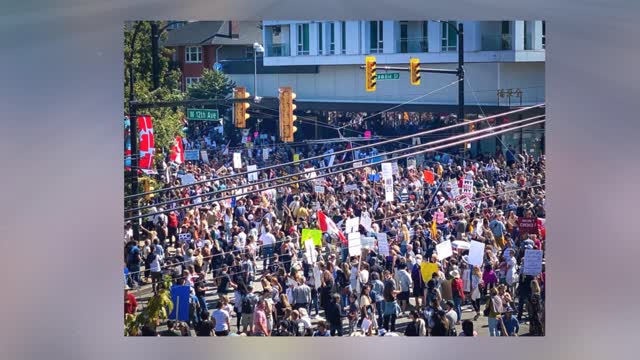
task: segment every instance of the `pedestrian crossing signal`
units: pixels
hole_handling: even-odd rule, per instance
[[[374,92],[376,89],[376,82],[377,78],[376,67],[376,58],[372,56],[367,56],[365,59],[365,90],[368,92]]]

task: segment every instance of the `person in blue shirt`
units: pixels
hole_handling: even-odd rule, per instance
[[[519,324],[518,320],[514,317],[512,316],[513,314],[513,308],[509,307],[507,307],[506,311],[502,319],[505,329],[509,337],[510,336],[517,336],[517,335],[519,331]]]
[[[331,336],[326,324],[324,321],[320,321],[319,323],[318,321],[318,330],[314,332],[312,336],[327,336],[325,337]]]

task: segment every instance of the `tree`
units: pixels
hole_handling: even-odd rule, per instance
[[[124,112],[128,113],[130,66],[133,66],[134,74],[134,100],[147,102],[156,101],[178,101],[184,99],[184,95],[180,90],[180,84],[181,74],[179,69],[172,67],[169,60],[174,50],[160,47],[159,65],[160,71],[160,88],[152,91],[152,60],[151,21],[138,21],[125,23],[124,36],[124,60],[125,64],[124,89]],[[163,149],[169,149],[174,140],[176,135],[182,135],[184,113],[176,108],[157,108],[146,111],[153,118],[154,138],[157,159],[161,158]],[[166,39],[166,32],[161,35],[161,40]],[[135,36],[133,52],[130,46]]]
[[[141,327],[144,326],[148,326],[155,328],[161,323],[159,322],[166,320],[173,309],[174,305],[171,299],[170,289],[171,285],[171,276],[165,275],[162,288],[154,295],[150,299],[147,305],[139,314],[135,315],[127,314],[125,317],[125,336],[137,336]]]

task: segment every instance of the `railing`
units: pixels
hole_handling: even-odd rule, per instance
[[[287,44],[273,44],[266,47],[266,56],[271,57],[275,57],[290,56],[290,52],[289,45]]]
[[[512,36],[508,34],[502,34],[500,35],[486,35],[482,36],[482,51],[496,51],[513,50]]]
[[[403,39],[398,40],[397,44],[397,48],[399,53],[424,53],[428,52],[428,43],[427,38],[409,38]]]

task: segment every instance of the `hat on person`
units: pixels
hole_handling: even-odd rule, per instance
[[[446,305],[450,306],[452,308],[456,307],[455,306],[453,301],[451,300],[447,300],[446,303]]]
[[[460,276],[459,272],[458,270],[454,270],[450,272],[450,275],[454,278],[459,278]]]
[[[505,310],[505,313],[513,313],[514,309],[510,306],[507,306]]]

